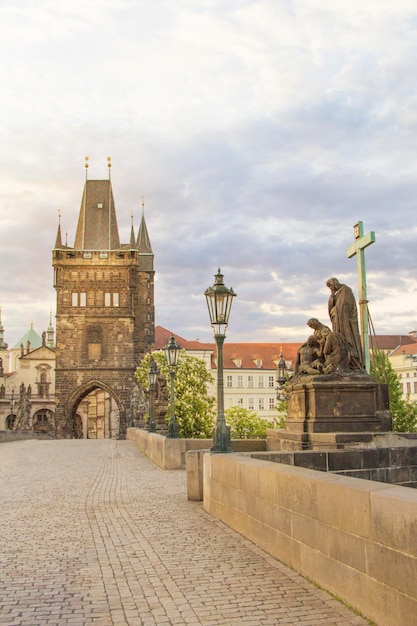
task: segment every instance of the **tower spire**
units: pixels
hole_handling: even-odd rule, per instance
[[[46,344],[49,348],[53,348],[55,347],[54,340],[54,329],[52,323],[52,309],[50,309],[50,316],[49,325],[47,331],[47,340]]]
[[[133,216],[133,211],[131,211],[131,223],[130,242],[130,248],[133,249],[135,248],[135,238],[133,222],[134,214]]]
[[[1,314],[2,310],[0,306],[0,350],[4,350],[8,348],[8,344],[4,342],[3,336],[4,330],[4,329],[1,318]]]
[[[144,212],[144,196],[142,196],[142,215],[136,243],[136,246],[139,252],[143,254],[153,254],[149,236],[146,224]]]
[[[62,248],[62,242],[61,229],[61,225],[60,221],[61,215],[60,209],[58,209],[58,226],[55,244],[55,249]]]

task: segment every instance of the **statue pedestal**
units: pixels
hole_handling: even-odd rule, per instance
[[[291,385],[288,406],[288,416],[285,422],[285,428],[276,432],[274,449],[287,450],[344,447],[348,445],[359,445],[372,440],[372,433],[390,431],[392,426],[389,411],[388,386],[376,384],[367,374],[352,374],[344,376],[304,376]]]

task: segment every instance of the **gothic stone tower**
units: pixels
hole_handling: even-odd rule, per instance
[[[81,403],[101,390],[104,394],[112,416],[101,436],[124,438],[130,418],[130,405],[132,394],[137,394],[134,372],[146,352],[152,349],[154,341],[154,282],[153,255],[143,211],[137,240],[132,226],[129,244],[120,244],[110,174],[108,180],[85,180],[74,247],[62,244],[60,224],[53,253],[54,285],[57,295],[56,334],[56,391],[57,403],[56,414],[57,436],[62,437],[85,436],[77,430],[78,410]]]

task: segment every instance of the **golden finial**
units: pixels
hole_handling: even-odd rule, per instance
[[[85,165],[86,179],[87,181],[87,174],[89,165],[88,160],[89,162],[89,158],[87,155],[85,158]]]
[[[143,195],[141,196],[142,200],[142,215],[144,215],[144,197]]]
[[[130,211],[131,217],[131,222],[133,226],[134,217],[134,213],[133,210]]]
[[[59,223],[60,225],[61,213],[60,209],[59,208],[58,211],[58,217]]]
[[[67,246],[67,244],[68,232],[66,232],[65,242],[65,246]]]
[[[109,180],[110,178],[110,169],[112,165],[111,162],[111,157],[107,157],[109,176]]]

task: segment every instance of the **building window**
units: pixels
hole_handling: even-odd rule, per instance
[[[263,376],[259,376],[258,379],[258,386],[259,388],[263,388],[264,386],[264,378]]]
[[[416,395],[417,391],[417,382],[414,382],[414,392]]]
[[[275,380],[274,381],[274,376],[269,376],[268,379],[268,387],[270,388],[274,388]]]
[[[243,406],[244,403],[243,398],[244,397],[239,397],[237,401],[238,406]]]
[[[261,397],[259,398],[258,399],[258,409],[260,410],[264,410],[264,399],[265,398]]]
[[[256,367],[261,368],[262,366],[262,360],[260,359],[256,359],[255,361]]]
[[[73,307],[77,307],[78,305],[78,293],[72,293],[72,305]]]
[[[253,388],[254,386],[254,379],[253,375],[249,375],[248,378],[248,386],[249,388]]]
[[[105,307],[110,307],[111,305],[111,294],[107,292],[108,293],[105,293],[104,303]]]
[[[412,383],[408,382],[406,384],[407,391],[407,395],[410,395],[411,393],[411,384]]]
[[[275,399],[273,398],[269,398],[269,408],[270,410],[274,410],[275,408]]]
[[[119,293],[113,293],[113,306],[115,307],[119,307]]]
[[[248,400],[248,409],[250,410],[254,410],[254,399],[253,397],[249,397]]]
[[[226,378],[226,386],[230,388],[232,387],[232,377],[231,375],[227,375]]]
[[[81,293],[80,294],[80,307],[85,307],[86,305],[86,294],[87,293],[83,292]]]
[[[237,386],[240,388],[244,387],[243,386],[243,377],[242,375],[238,375],[237,380]]]

